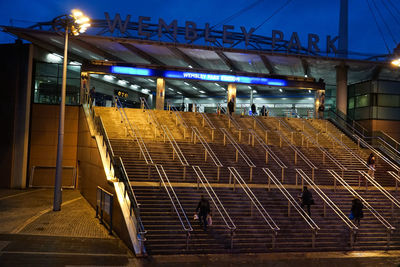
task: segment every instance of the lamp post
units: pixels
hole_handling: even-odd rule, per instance
[[[66,86],[67,67],[68,45],[68,38],[69,34],[78,35],[81,33],[85,32],[88,27],[90,27],[89,23],[90,19],[84,15],[81,11],[74,9],[70,15],[64,15],[57,17],[53,20],[53,27],[55,31],[60,32],[65,31],[65,43],[64,47],[63,70],[62,82],[61,95],[60,112],[59,121],[58,138],[57,153],[56,170],[55,179],[54,198],[53,205],[53,211],[60,211],[61,209],[62,195],[61,191],[62,181],[62,164],[63,154],[64,132],[65,108]]]

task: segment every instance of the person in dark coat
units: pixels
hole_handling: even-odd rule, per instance
[[[352,205],[351,209],[352,217],[353,217],[357,227],[361,226],[360,225],[360,219],[363,218],[363,205],[361,201],[357,197],[354,197],[353,201],[352,199]]]
[[[310,206],[315,203],[314,202],[312,195],[312,194],[305,185],[303,188],[303,191],[300,197],[301,199],[301,206],[304,210],[304,206],[308,207],[307,208],[307,212],[310,217],[311,215]]]
[[[262,116],[266,116],[266,109],[264,104],[261,109],[261,114]]]
[[[228,107],[229,113],[232,117],[232,115],[234,111],[234,103],[232,98],[228,103]]]
[[[196,213],[198,213],[200,224],[200,225],[204,225],[204,229],[206,232],[207,228],[207,217],[211,210],[210,209],[210,205],[208,200],[203,197],[205,196],[201,195],[201,198],[198,204],[196,209]]]
[[[251,105],[251,107],[252,115],[256,115],[256,107],[254,103]]]
[[[90,89],[89,93],[90,101],[90,105],[91,107],[94,103],[95,97],[95,88],[94,86]]]

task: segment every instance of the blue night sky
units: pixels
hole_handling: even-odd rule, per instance
[[[338,32],[339,8],[340,0],[333,1],[323,0],[266,0],[262,1],[236,0],[201,0],[195,1],[181,0],[159,1],[155,0],[135,1],[85,1],[69,0],[65,1],[49,0],[0,0],[0,25],[9,25],[25,27],[40,21],[48,21],[59,15],[68,13],[72,8],[79,8],[92,18],[104,19],[104,12],[108,12],[113,18],[116,13],[120,13],[123,20],[128,13],[132,16],[131,21],[137,21],[138,16],[152,16],[152,22],[156,23],[160,17],[168,23],[174,19],[178,19],[178,25],[183,26],[186,20],[195,21],[200,28],[205,22],[215,25],[253,3],[257,4],[245,12],[224,24],[235,25],[235,31],[240,31],[239,26],[244,26],[248,29],[259,25],[287,2],[289,3],[254,33],[270,37],[272,30],[281,30],[285,35],[287,41],[294,30],[298,32],[303,46],[306,46],[307,33],[316,33],[324,40],[327,35],[336,36]],[[368,6],[370,4],[385,38],[391,54],[400,40],[400,0],[351,0],[349,4],[349,51],[353,51],[368,54],[385,54],[389,53],[375,23],[374,18]],[[0,32],[0,43],[12,42],[14,38]]]

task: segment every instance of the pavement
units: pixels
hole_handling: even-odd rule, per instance
[[[95,217],[95,211],[77,190],[63,190],[63,203],[61,211],[52,211],[53,189],[36,189],[16,190],[0,189],[0,266],[124,266],[136,266],[140,267],[169,266],[189,267],[198,266],[265,266],[284,267],[288,266],[305,267],[315,266],[322,267],[400,266],[400,251],[335,252],[295,253],[240,254],[228,255],[176,255],[150,256],[142,259],[136,258],[120,239],[114,235],[109,235],[107,230],[99,222]]]

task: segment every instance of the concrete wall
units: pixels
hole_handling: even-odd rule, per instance
[[[359,121],[356,121],[359,123],[367,129],[373,131],[382,131],[386,133],[397,140],[398,141],[400,141],[400,121],[379,120],[363,120]]]
[[[18,43],[20,44],[4,44],[0,45],[0,55],[2,63],[0,66],[0,76],[2,93],[1,94],[2,103],[0,106],[0,124],[2,128],[0,140],[0,168],[2,172],[0,178],[0,187],[10,188],[25,188],[26,184],[28,149],[29,118],[31,91],[31,86],[33,49],[33,45]]]
[[[101,158],[99,150],[97,146],[95,138],[91,136],[86,118],[82,107],[80,109],[79,115],[78,138],[78,182],[81,193],[94,209],[96,205],[96,195],[97,185],[114,194],[113,211],[114,209],[113,220],[113,228],[120,238],[124,241],[126,245],[132,249],[131,243],[122,213],[112,183],[107,181],[107,179]],[[109,224],[109,217],[105,219]]]
[[[29,178],[32,174],[32,167],[36,165],[34,172],[33,181],[33,185],[40,186],[54,186],[56,160],[57,156],[58,133],[59,119],[59,105],[33,104],[32,108],[30,140],[29,171]],[[68,166],[76,168],[77,164],[78,125],[79,106],[66,106],[65,115],[64,145],[63,154],[63,164],[62,182],[63,186],[73,186],[75,182],[74,179],[74,169],[64,168]]]

